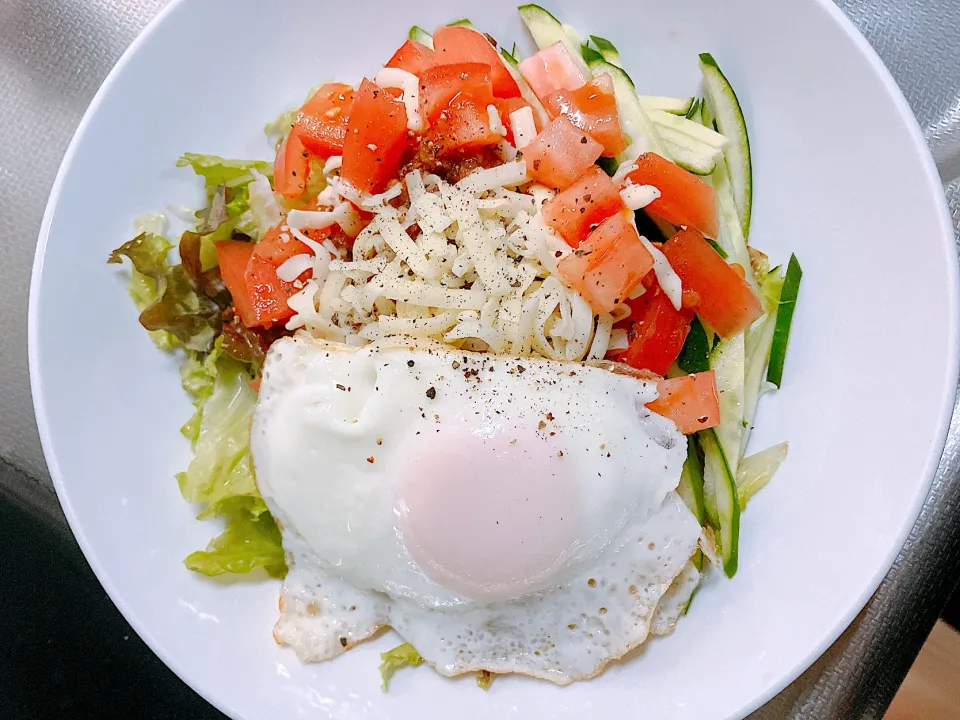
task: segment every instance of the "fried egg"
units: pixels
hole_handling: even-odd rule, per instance
[[[480,670],[530,675],[562,684],[589,677],[645,640],[651,630],[666,632],[678,613],[668,594],[665,612],[656,609],[696,550],[701,527],[674,492],[686,453],[686,441],[673,424],[645,409],[656,396],[656,383],[580,364],[472,353],[436,343],[383,341],[359,348],[297,336],[274,343],[266,362],[250,440],[259,488],[281,528],[290,569],[281,593],[281,615],[273,634],[305,661],[329,660],[386,626],[392,627],[440,673],[449,676]]]

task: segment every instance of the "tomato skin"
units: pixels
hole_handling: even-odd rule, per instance
[[[561,89],[548,96],[544,103],[554,116],[563,115],[575,126],[585,131],[604,147],[603,157],[616,157],[626,148],[627,143],[621,128],[616,100],[613,89],[613,84],[609,74],[602,74],[579,88],[572,90]]]
[[[558,194],[544,205],[542,213],[545,222],[562,236],[567,243],[575,248],[590,234],[591,226],[596,225],[625,207],[617,187],[606,173],[599,167],[595,165],[590,168],[568,188]]]
[[[548,187],[564,190],[593,165],[603,151],[603,147],[583,131],[575,127],[565,117],[558,117],[532,140],[524,149],[523,153],[529,176]]]
[[[401,69],[419,77],[423,71],[435,65],[436,59],[434,51],[430,48],[418,42],[408,39],[396,52],[384,67]]]
[[[354,90],[351,86],[339,83],[330,83],[322,86],[303,106],[298,114],[291,133],[298,135],[305,148],[312,154],[323,158],[342,153],[348,122],[354,100]]]
[[[435,58],[438,65],[469,62],[484,63],[490,67],[492,84],[495,96],[503,98],[521,97],[520,88],[505,66],[497,51],[486,36],[471,28],[459,26],[437,28],[433,36]]]
[[[680,353],[689,332],[694,313],[691,309],[682,307],[678,312],[660,287],[654,282],[651,288],[638,298],[626,301],[632,313],[622,324],[627,330],[630,344],[627,349],[617,354],[617,360],[638,369],[646,369],[659,375],[665,375]]]
[[[490,104],[494,103],[493,88],[490,77],[490,66],[480,63],[459,63],[433,67],[425,71],[420,78],[420,112],[429,124],[435,123],[442,112],[454,101],[468,100],[485,108]]]
[[[636,159],[637,168],[627,176],[635,184],[651,185],[660,190],[661,196],[648,205],[644,209],[676,225],[691,227],[716,240],[719,234],[719,206],[715,191],[695,175],[654,153],[647,153]]]
[[[545,103],[550,95],[559,90],[574,90],[584,85],[589,80],[564,43],[559,41],[519,63],[519,70],[539,99]]]
[[[405,108],[401,102],[369,80],[364,78],[356,95],[348,126],[344,145],[341,178],[360,192],[374,194],[384,191],[388,182],[398,173],[408,141],[407,118]]]
[[[606,219],[583,241],[574,253],[562,259],[558,265],[559,273],[569,286],[579,291],[596,312],[609,312],[626,298],[629,293],[653,268],[653,257],[641,241],[637,232],[623,214],[619,213]]]
[[[720,421],[719,399],[714,370],[705,372],[660,380],[658,384],[659,397],[645,406],[653,412],[669,419],[675,423],[680,431],[685,435],[717,426]]]
[[[267,327],[289,320],[294,313],[287,303],[288,299],[297,292],[293,285],[280,280],[276,273],[276,266],[254,254],[254,245],[248,242],[231,240],[217,243],[216,250],[222,278],[232,297],[236,313],[246,327]]]
[[[488,113],[485,106],[478,105],[469,100],[457,99],[443,111],[424,139],[425,144],[432,148],[437,157],[448,157],[456,154],[473,152],[484,147],[496,145],[503,137],[491,129]]]
[[[662,251],[681,280],[683,287],[694,292],[698,297],[695,311],[724,339],[743,330],[763,314],[763,307],[753,288],[744,280],[742,268],[740,272],[732,265],[728,264],[706,241],[701,233],[693,229],[679,231],[662,247]]]

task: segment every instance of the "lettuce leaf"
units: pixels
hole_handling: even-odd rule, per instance
[[[250,195],[248,187],[258,174],[269,179],[273,177],[273,162],[254,160],[226,159],[216,155],[186,153],[177,160],[177,167],[192,167],[196,174],[204,179],[207,195],[208,209],[197,214],[200,225],[197,230],[204,236],[201,256],[204,272],[216,266],[215,255],[211,255],[214,241],[229,239],[235,231],[253,237],[258,236],[258,226],[250,207]],[[218,235],[208,240],[207,234],[215,231]],[[233,222],[226,227],[227,221]]]
[[[177,476],[184,499],[205,505],[198,518],[226,517],[227,529],[204,550],[192,554],[184,561],[188,568],[210,575],[232,572],[246,572],[263,565],[273,576],[286,572],[280,534],[257,488],[249,448],[250,425],[257,396],[248,386],[255,373],[250,363],[241,362],[226,354],[221,337],[211,353],[188,353],[180,371],[182,386],[194,399],[196,412],[180,430],[193,443],[194,457],[186,470]]]
[[[410,643],[405,643],[381,654],[381,662],[379,669],[382,679],[381,690],[387,691],[389,682],[395,672],[402,667],[409,666],[415,667],[420,665],[425,661]]]
[[[217,512],[219,503],[236,496],[259,498],[249,457],[250,424],[257,397],[248,384],[254,378],[248,364],[239,362],[222,352],[222,341],[218,341],[216,349],[204,357],[200,354],[189,355],[181,370],[182,385],[193,395],[200,417],[187,422],[197,424],[191,430],[194,435],[194,457],[186,470],[177,476],[181,492],[187,501],[208,504],[205,516]]]
[[[488,690],[495,676],[495,674],[487,670],[479,670],[476,675],[476,680],[478,687],[484,690]]]
[[[209,155],[193,153],[186,153],[177,160],[177,167],[192,167],[196,174],[204,178],[209,200],[219,187],[236,188],[245,185],[254,179],[250,169],[256,169],[263,174],[272,177],[273,173],[272,163],[260,160],[248,160],[226,159],[216,155]]]
[[[167,259],[172,246],[162,235],[142,232],[134,238],[112,252],[107,262],[112,264],[121,263],[123,257],[129,258],[132,266],[129,292],[141,314],[139,319],[144,328],[151,332],[151,337],[160,348],[167,350],[178,347],[204,351],[211,349],[215,339],[220,333],[222,308],[212,299],[200,292],[182,265],[170,265]]]
[[[247,573],[258,567],[264,567],[271,576],[282,577],[286,574],[286,567],[279,529],[269,512],[253,512],[246,501],[234,501],[223,510],[228,522],[225,531],[212,541],[205,550],[192,553],[183,561],[187,568],[211,577],[227,573]]]

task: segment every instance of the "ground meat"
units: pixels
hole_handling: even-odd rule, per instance
[[[501,165],[503,161],[497,149],[493,147],[487,147],[481,148],[474,152],[443,157],[438,157],[438,146],[426,135],[417,146],[413,147],[410,156],[401,171],[402,176],[414,170],[420,170],[423,174],[434,173],[452,184],[462,179],[478,168],[489,168]]]

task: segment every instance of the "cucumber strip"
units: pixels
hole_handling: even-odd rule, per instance
[[[731,262],[736,262],[744,268],[745,278],[756,292],[759,288],[752,267],[746,241],[742,231],[726,162],[718,162],[715,171],[711,177],[711,181],[717,195],[720,211],[721,229],[719,241],[721,245],[727,253]]]
[[[739,333],[722,341],[712,351],[709,359],[710,367],[715,371],[720,407],[720,424],[711,430],[723,449],[731,472],[735,475],[740,456],[741,437],[743,432],[743,402],[745,371],[745,333]]]
[[[718,549],[722,562],[724,571],[728,577],[733,577],[737,570],[738,554],[740,509],[734,472],[730,466],[726,455],[714,429],[697,432],[699,442],[704,454],[704,491],[707,508],[711,504],[706,496],[710,495],[714,509],[714,521],[717,532]]]
[[[678,131],[668,127],[657,126],[657,131],[671,155],[674,162],[684,169],[700,176],[708,176],[715,172],[718,161],[722,160],[723,151],[698,142]]]
[[[561,23],[561,26],[569,39],[579,47],[580,47],[588,43],[588,41],[584,39],[574,27],[566,23]]]
[[[771,383],[765,383],[765,375],[770,359],[777,313],[783,282],[779,274],[767,274],[761,286],[760,296],[766,313],[746,330],[745,341],[745,352],[746,364],[744,386],[744,405],[743,430],[740,448],[740,458],[745,455],[750,435],[756,415],[759,399],[766,391],[773,389]]]
[[[694,515],[702,526],[707,520],[706,508],[704,503],[703,472],[700,458],[693,438],[688,438],[687,459],[684,463],[677,492]]]
[[[575,42],[569,35],[560,21],[545,9],[535,4],[526,4],[518,7],[518,11],[538,47],[542,50],[557,42],[563,42],[582,70],[589,77],[590,75],[589,68],[582,58],[580,51],[581,43]]]
[[[677,361],[678,367],[685,372],[690,374],[709,371],[710,367],[709,362],[710,344],[705,330],[698,317],[694,317],[688,334]]]
[[[661,243],[665,243],[673,233],[665,233],[658,223],[644,209],[639,209],[634,212],[634,218],[636,227],[639,234],[650,242]]]
[[[730,145],[729,140],[719,133],[687,118],[657,110],[648,113],[651,120],[660,128],[670,128],[689,137],[700,144],[722,151]]]
[[[415,25],[410,30],[408,34],[409,39],[420,43],[432,49],[433,49],[433,39],[432,35],[420,27]]]
[[[729,167],[734,197],[744,237],[749,238],[752,204],[752,166],[747,128],[740,104],[732,87],[719,68],[713,57],[708,53],[704,53],[699,56],[703,79],[704,97],[716,122],[717,129],[730,140],[731,144],[726,153],[726,157]]]
[[[716,130],[717,128],[712,115],[705,101],[701,101],[700,108],[700,122],[705,127]]]
[[[690,108],[682,115],[691,121],[702,124],[701,120],[701,111],[702,101],[698,98],[691,98],[692,102]]]
[[[802,270],[796,256],[792,254],[787,268],[776,317],[776,321],[767,376],[767,381],[779,388],[782,381],[783,370],[792,321],[802,276]]]
[[[447,24],[448,27],[464,27],[473,28],[475,27],[469,19],[465,18],[460,19]]]
[[[593,63],[603,62],[604,60],[603,56],[595,49],[586,44],[581,45],[580,52],[583,59],[588,65],[588,66]]]
[[[623,67],[619,52],[615,46],[610,41],[598,36],[590,35],[590,39],[604,60],[618,67]]]
[[[613,177],[619,165],[619,164],[615,158],[601,157],[595,163],[602,168],[610,177]]]
[[[729,256],[722,246],[721,246],[714,240],[705,237],[706,242],[724,259],[727,260]]]
[[[510,55],[516,63],[520,61],[520,54],[518,44],[514,43],[511,50]]]
[[[656,127],[641,106],[633,83],[628,74],[620,68],[607,61],[591,63],[590,68],[594,75],[608,73],[613,82],[622,128],[634,143],[646,141],[647,149],[669,160],[673,159],[662,140]],[[630,147],[617,159],[622,162],[629,159]]]
[[[761,451],[743,459],[738,470],[736,481],[739,506],[741,510],[745,509],[750,498],[769,482],[787,456],[788,450],[788,443],[784,442]]]
[[[505,66],[517,84],[520,91],[522,99],[529,105],[540,122],[542,127],[546,127],[550,123],[552,119],[519,70],[517,60],[514,55],[507,53],[505,49],[501,49],[500,53]]]
[[[650,96],[640,95],[638,99],[641,105],[647,112],[655,111],[660,111],[683,116],[689,112],[694,103],[694,98],[678,98],[658,96]]]

